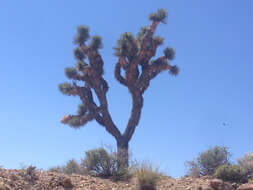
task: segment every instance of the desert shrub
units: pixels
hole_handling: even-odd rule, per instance
[[[66,164],[65,164],[61,166],[55,166],[48,169],[49,172],[54,172],[68,174],[78,174],[83,175],[87,174],[87,173],[83,167],[74,159],[69,160]]]
[[[249,178],[253,178],[253,153],[248,153],[246,154],[241,158],[238,159],[238,163],[239,165],[242,169],[245,176],[245,177]]]
[[[186,161],[185,165],[187,169],[186,177],[187,176],[189,176],[197,178],[200,177],[200,168],[198,164],[195,160],[191,160],[193,161]]]
[[[47,170],[50,172],[63,173],[63,167],[65,166],[54,166],[52,167],[51,167]]]
[[[76,174],[80,174],[81,173],[81,169],[79,164],[76,160],[72,159],[70,160],[69,160],[63,168],[63,173],[68,174],[74,174],[72,173]]]
[[[130,172],[129,168],[118,168],[112,175],[112,180],[117,181],[127,181],[132,177],[132,173]]]
[[[199,154],[197,158],[195,160],[189,161],[186,162],[186,166],[188,167],[188,175],[200,176],[207,175],[213,175],[218,167],[224,165],[229,164],[229,159],[231,155],[231,153],[229,152],[227,147],[214,146],[203,152]]]
[[[241,182],[244,177],[241,166],[235,165],[223,165],[219,167],[218,167],[215,172],[214,177],[219,178],[217,179],[222,179],[223,181],[236,182]]]
[[[115,155],[111,154],[110,154],[103,148],[96,148],[98,149],[93,149],[85,152],[85,157],[82,161],[81,165],[92,175],[98,176],[101,177],[110,177],[114,175],[116,173],[117,169],[117,160]]]
[[[94,176],[106,178],[110,178],[115,181],[119,181],[119,180],[123,181],[127,180],[131,178],[131,175],[128,168],[118,167],[119,165],[119,161],[116,152],[110,151],[109,153],[105,148],[101,147],[102,148],[93,149],[85,152],[85,158],[81,161],[81,165],[87,173]]]
[[[146,163],[139,166],[135,169],[134,176],[136,176],[137,182],[137,186],[138,190],[156,190],[156,187],[159,180],[161,176],[161,175],[158,171],[158,169],[153,167],[152,164],[148,163]]]

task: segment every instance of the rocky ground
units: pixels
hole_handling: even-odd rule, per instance
[[[32,167],[27,168],[29,169],[17,170],[0,169],[0,190],[69,190],[132,190],[136,190],[136,183],[134,178],[128,182],[114,182],[109,179],[105,179],[97,178],[89,176],[75,175],[76,174],[68,175],[57,173],[38,170]],[[168,177],[162,177],[158,185],[157,190],[236,190],[253,190],[253,184],[243,184],[245,185],[236,184],[224,183],[220,180],[213,179],[209,177],[194,178],[186,177],[175,179]]]

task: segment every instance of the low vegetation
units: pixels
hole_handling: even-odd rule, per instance
[[[87,173],[84,168],[82,168],[80,164],[74,159],[72,159],[68,161],[65,165],[61,166],[56,166],[52,167],[47,171],[52,172],[54,172],[68,174],[78,174],[83,175]]]
[[[158,172],[158,168],[154,168],[151,163],[145,163],[136,168],[136,169],[134,172],[134,176],[136,176],[137,182],[137,189],[140,190],[156,190],[157,184],[161,176],[162,175]]]
[[[238,163],[239,165],[242,169],[245,176],[249,179],[253,179],[253,152],[249,153],[246,154],[242,157],[238,159]]]
[[[214,146],[216,147],[212,147],[205,151],[199,154],[197,158],[191,161],[187,161],[186,164],[186,166],[188,169],[187,175],[197,177],[201,176],[210,175],[214,175],[216,169],[220,166],[227,164],[229,164],[229,159],[231,155],[231,153],[229,152],[227,147]]]
[[[81,161],[80,163],[73,159],[69,160],[65,165],[61,166],[55,166],[50,168],[49,171],[52,172],[56,172],[68,174],[74,174],[72,173],[83,175],[89,175],[97,177],[108,178],[110,178],[116,181],[121,180],[128,180],[131,176],[130,170],[127,168],[122,167],[118,167],[118,160],[116,152],[108,152],[105,148],[101,147],[95,149],[89,150],[85,152],[85,156]]]
[[[243,180],[244,176],[241,167],[237,165],[223,165],[216,169],[214,176],[215,177],[224,181],[233,182],[241,182]]]
[[[253,176],[253,153],[249,153],[238,159],[238,164],[232,164],[230,161],[231,154],[226,147],[215,146],[199,154],[197,158],[193,160],[186,162],[187,172],[187,176],[196,177],[207,176],[212,176],[216,178],[221,179],[224,181],[233,182],[239,182],[241,183],[252,182]]]
[[[82,160],[81,164],[89,173],[90,174],[94,176],[105,177],[110,177],[114,175],[114,174],[117,170],[117,159],[115,155],[114,154],[110,154],[103,148],[99,148],[97,149],[93,149],[85,152],[86,157]]]
[[[159,181],[161,174],[159,173],[157,168],[153,167],[151,163],[144,163],[140,164],[136,162],[131,162],[130,168],[120,167],[118,165],[118,160],[116,152],[109,152],[103,147],[95,149],[89,150],[85,152],[85,156],[80,163],[73,159],[69,160],[65,165],[61,166],[56,166],[49,169],[50,172],[55,172],[67,174],[73,174],[89,175],[97,177],[107,178],[111,179],[115,181],[126,181],[134,177],[136,178],[139,190],[155,190],[158,181]]]

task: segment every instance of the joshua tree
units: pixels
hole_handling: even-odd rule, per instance
[[[108,104],[106,94],[108,91],[108,85],[103,76],[103,67],[104,63],[98,49],[102,48],[101,36],[93,36],[88,44],[87,42],[90,38],[88,26],[79,26],[74,41],[77,46],[73,52],[77,62],[76,67],[71,67],[65,68],[65,73],[68,78],[74,80],[73,83],[63,83],[59,85],[59,89],[63,94],[68,95],[79,96],[81,100],[82,104],[80,104],[76,115],[67,115],[62,118],[61,122],[75,128],[79,128],[85,125],[90,121],[95,120],[109,133],[116,139],[117,145],[117,153],[121,160],[121,165],[127,167],[128,165],[128,146],[141,117],[141,112],[143,105],[143,95],[149,86],[150,82],[161,72],[167,70],[173,75],[177,75],[179,71],[178,67],[170,65],[170,61],[174,59],[175,53],[173,49],[169,47],[164,49],[164,55],[156,59],[151,59],[156,55],[156,50],[163,42],[163,38],[153,35],[159,23],[166,23],[167,13],[165,9],[160,9],[155,13],[150,14],[149,19],[153,22],[150,26],[141,28],[136,38],[129,32],[123,33],[120,37],[115,48],[115,55],[119,58],[114,69],[114,74],[117,81],[128,89],[132,97],[132,107],[131,114],[125,130],[122,134],[113,121],[108,108]],[[99,101],[99,105],[96,104],[93,97],[95,94]],[[79,81],[83,82],[83,86],[76,85],[75,81]],[[89,64],[85,60],[87,57]],[[120,73],[123,69],[124,74]]]

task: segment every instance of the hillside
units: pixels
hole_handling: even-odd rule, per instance
[[[62,190],[66,189],[79,190],[132,190],[136,189],[136,184],[135,179],[128,182],[114,182],[109,179],[105,179],[97,178],[89,176],[75,175],[77,174],[68,175],[40,170],[35,170],[35,168],[29,168],[25,170],[18,170],[0,169],[0,190]],[[169,178],[164,176],[159,182],[157,190],[216,190],[231,190],[235,189],[248,190],[252,190],[253,188],[236,188],[234,183],[234,189],[231,184],[223,184],[219,181],[213,180],[212,178],[208,177],[195,178],[185,177],[178,179]],[[216,188],[211,188],[210,185],[211,184],[218,187]],[[223,185],[223,187],[220,186]]]

